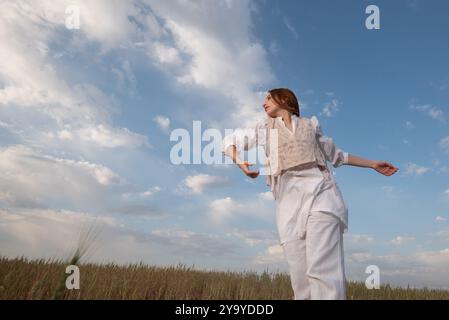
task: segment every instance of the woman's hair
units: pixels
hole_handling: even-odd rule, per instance
[[[278,88],[274,89],[268,90],[271,96],[278,105],[282,108],[299,117],[300,116],[299,103],[296,96],[295,95],[290,89],[286,88]]]

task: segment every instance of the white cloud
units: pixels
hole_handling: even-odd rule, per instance
[[[296,30],[290,21],[285,15],[283,18],[283,21],[288,30],[289,30],[295,39],[298,40],[299,38],[299,36]]]
[[[148,197],[153,195],[154,194],[161,191],[161,188],[158,186],[154,186],[156,187],[153,187],[149,189],[148,190],[141,193],[139,194],[142,195],[144,197]]]
[[[446,122],[444,115],[444,113],[442,109],[436,107],[429,104],[421,105],[417,105],[411,104],[410,108],[418,111],[426,113],[431,118],[442,122]]]
[[[26,1],[4,1],[0,3],[0,109],[1,127],[13,134],[22,145],[2,149],[0,184],[0,201],[10,207],[68,207],[72,210],[104,209],[105,193],[121,182],[121,178],[112,170],[98,162],[104,155],[121,157],[126,152],[110,150],[120,146],[133,148],[149,145],[147,138],[115,123],[116,115],[123,111],[118,99],[103,88],[109,88],[108,77],[112,77],[112,86],[135,88],[137,81],[131,67],[136,53],[150,64],[156,64],[181,84],[220,94],[233,104],[235,119],[241,119],[255,111],[261,112],[259,87],[268,84],[275,78],[266,59],[266,51],[252,33],[251,13],[254,4],[249,0],[212,2],[208,1],[188,2],[99,0],[95,1],[69,0],[54,1],[42,0],[31,4]],[[81,28],[75,31],[66,30],[65,24],[65,10],[68,5],[80,6]],[[202,192],[207,187],[217,186],[219,182],[192,178],[190,187],[196,192]],[[134,235],[127,234],[117,240],[124,242],[116,247],[126,252],[126,246],[140,248]],[[145,191],[132,193],[133,199],[150,197],[159,190],[150,189]],[[263,212],[263,199],[257,199],[257,204],[252,210],[254,215]],[[151,239],[161,239],[162,235],[153,234]],[[43,245],[48,238],[39,236]],[[45,230],[57,228],[53,223]],[[153,60],[148,62],[148,54]]]
[[[238,201],[228,197],[214,200],[209,204],[211,220],[217,223],[224,223],[235,217],[248,217],[260,219],[267,221],[274,222],[273,220],[275,209],[274,201],[262,192],[254,199],[246,201]]]
[[[229,261],[229,255],[234,255],[239,246],[233,242],[227,237],[200,233],[176,227],[172,229],[158,229],[145,232],[134,230],[125,226],[121,221],[114,217],[108,216],[95,216],[90,213],[65,210],[39,209],[14,210],[0,210],[0,250],[5,257],[15,257],[23,255],[30,258],[68,258],[78,246],[80,236],[84,238],[89,229],[94,235],[92,241],[88,241],[91,246],[90,251],[82,260],[90,262],[101,263],[112,261],[116,263],[126,263],[142,261],[152,265],[173,265],[180,262],[223,269],[223,265],[237,267],[241,261]]]
[[[148,140],[145,136],[132,132],[126,128],[122,128],[112,127],[100,124],[101,125],[86,127],[74,132],[78,133],[77,134],[83,141],[95,143],[97,145],[101,147],[109,148],[124,147],[138,147],[144,145],[148,147],[150,146]]]
[[[373,243],[375,239],[374,236],[365,234],[345,234],[345,240],[349,241],[350,243],[359,244],[366,244]]]
[[[58,138],[61,140],[67,140],[72,141],[74,138],[73,134],[69,131],[64,129],[65,130],[60,130],[57,134]]]
[[[238,246],[221,236],[196,232],[177,228],[171,229],[159,229],[151,231],[151,235],[157,237],[158,241],[162,241],[164,245],[175,251],[189,254],[201,255],[209,257],[217,257],[221,255],[225,255],[235,250]]]
[[[170,119],[167,117],[163,117],[165,116],[158,115],[153,119],[159,127],[160,129],[164,130],[168,130],[170,126]]]
[[[257,256],[253,259],[253,263],[265,265],[266,264],[286,264],[286,262],[282,247],[278,244],[274,244],[276,245],[271,245],[267,247],[266,252]]]
[[[115,66],[111,66],[111,73],[116,77],[117,81],[117,87],[120,92],[125,92],[131,96],[135,96],[135,93],[137,84],[137,80],[130,63],[128,60],[124,60],[120,65]]]
[[[278,241],[277,233],[275,231],[263,230],[249,230],[243,231],[236,229],[226,235],[231,236],[238,238],[242,240],[251,247],[262,244],[272,244]]]
[[[260,198],[263,200],[270,201],[274,200],[273,193],[271,191],[267,191],[265,192],[259,193],[258,196]]]
[[[444,114],[442,110],[437,108],[431,108],[428,113],[431,118],[445,122],[444,116]]]
[[[16,2],[3,2],[0,6],[0,40],[2,44],[0,51],[0,77],[4,85],[0,92],[0,115],[9,125],[9,130],[24,140],[36,144],[45,145],[48,135],[43,135],[44,130],[55,134],[62,142],[59,147],[70,146],[82,141],[108,147],[123,146],[134,147],[147,144],[146,137],[132,132],[125,128],[114,128],[110,116],[120,109],[116,101],[93,85],[80,82],[73,83],[74,77],[70,74],[71,70],[61,71],[56,62],[57,48],[52,50],[53,55],[49,55],[49,47],[51,43],[64,42],[66,53],[80,52],[91,41],[100,43],[103,52],[126,42],[136,30],[136,26],[128,18],[128,14],[139,14],[133,4],[120,1],[53,1],[43,0],[30,5],[26,1]],[[70,4],[80,7],[82,26],[75,37],[67,37],[65,26],[65,8]],[[71,141],[69,145],[63,143]]]
[[[441,216],[437,216],[435,219],[435,221],[439,222],[443,222],[447,220],[447,218]]]
[[[248,119],[246,115],[262,113],[260,106],[261,101],[256,93],[255,88],[272,82],[275,78],[266,59],[267,52],[251,33],[251,12],[253,4],[247,0],[239,1],[221,1],[217,2],[205,1],[190,2],[186,1],[173,2],[167,1],[148,1],[155,15],[164,22],[163,27],[171,37],[172,43],[163,45],[170,47],[162,49],[153,43],[148,45],[156,63],[160,63],[162,55],[165,61],[174,61],[180,65],[176,68],[164,69],[181,84],[195,86],[216,91],[234,102],[233,116],[236,126],[245,125],[242,119]]]
[[[428,251],[417,253],[416,255],[419,260],[428,265],[430,265],[434,268],[447,268],[444,270],[448,271],[447,267],[449,266],[449,248],[445,248],[437,251]]]
[[[152,51],[151,53],[158,63],[163,64],[171,64],[178,65],[182,63],[182,60],[180,56],[179,52],[176,48],[168,46],[162,43],[156,42],[154,42],[152,47]]]
[[[83,161],[79,161],[40,154],[28,147],[21,145],[17,145],[0,149],[0,190],[3,194],[3,200],[7,206],[18,207],[35,207],[45,206],[49,203],[65,203],[85,205],[95,205],[101,200],[107,187],[120,183],[120,177],[110,169],[102,165]]]
[[[366,277],[365,270],[368,265],[377,265],[381,273],[381,284],[389,284],[395,286],[405,286],[434,288],[449,289],[449,282],[447,276],[447,271],[449,267],[449,249],[444,248],[443,250],[421,251],[410,254],[395,254],[377,255],[369,251],[359,251],[348,254],[346,259],[347,273],[352,280],[365,281]]]
[[[269,52],[274,55],[276,55],[280,50],[279,46],[276,41],[272,41],[269,46]]]
[[[406,165],[405,175],[414,176],[420,176],[430,171],[431,169],[426,167],[420,166],[414,163],[408,162]]]
[[[337,99],[333,99],[329,102],[327,102],[322,110],[319,114],[328,117],[330,117],[336,113],[339,109],[338,107],[340,103],[339,102]]]
[[[406,121],[405,126],[409,129],[414,129],[415,127],[415,126],[412,122],[408,121]]]
[[[440,147],[444,152],[449,154],[449,136],[448,136],[444,138],[440,141],[439,145]]]
[[[409,243],[415,240],[415,237],[405,236],[398,236],[396,237],[390,241],[392,244],[397,245],[404,245]]]
[[[122,194],[122,197],[127,200],[135,199],[139,199],[148,198],[161,191],[161,187],[157,186],[155,186],[150,188],[145,191],[130,193],[132,192],[129,192]]]
[[[221,222],[226,219],[234,215],[236,210],[239,208],[239,204],[229,197],[225,197],[227,198],[213,200],[210,204],[211,214],[211,218],[216,222]]]
[[[204,190],[208,188],[212,188],[224,186],[228,184],[228,179],[225,177],[216,176],[212,176],[207,174],[200,174],[192,176],[187,176],[183,183],[195,194],[201,194]]]
[[[445,240],[445,241],[449,241],[449,230],[440,230],[442,231],[438,231],[435,235],[439,238],[441,238]]]
[[[349,263],[364,263],[368,262],[373,259],[373,255],[371,253],[367,252],[354,252],[349,255],[347,260],[348,260]]]
[[[431,81],[430,84],[432,87],[437,89],[441,91],[447,91],[449,88],[449,83],[448,78],[443,79],[445,80],[434,82],[436,81]]]
[[[449,166],[445,165],[442,164],[438,159],[434,159],[433,161],[432,159],[432,164],[433,164],[435,168],[437,173],[449,173]]]
[[[112,231],[111,229],[118,229],[122,226],[116,219],[109,217],[103,217],[91,215],[87,213],[64,210],[40,209],[12,210],[6,210],[0,209],[0,224],[1,236],[0,247],[3,254],[10,257],[14,257],[24,255],[30,258],[68,258],[75,250],[79,244],[80,237],[85,237],[89,229],[97,235],[102,230]],[[98,242],[92,241],[93,254],[99,255],[103,258],[109,259],[112,256],[116,255],[117,261],[120,261],[126,251],[121,252],[120,248],[123,243],[124,238],[113,237],[114,243],[101,241],[103,236],[109,239],[110,234],[102,234],[99,240],[101,243],[100,247],[106,245],[106,250],[109,254],[104,256],[101,251],[105,250],[104,246],[98,253]]]

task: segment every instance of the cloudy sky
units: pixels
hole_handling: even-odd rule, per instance
[[[263,177],[250,181],[234,165],[172,164],[170,133],[178,127],[192,133],[193,121],[201,121],[201,131],[210,128],[221,130],[248,125],[261,116],[264,91],[274,87],[290,87],[302,102],[302,116],[317,116],[325,134],[331,136],[342,150],[370,159],[390,161],[401,170],[390,178],[368,169],[345,166],[335,169],[335,175],[349,209],[349,231],[345,236],[345,254],[348,279],[365,280],[365,267],[374,264],[380,268],[382,283],[449,288],[449,110],[449,49],[448,2],[443,0],[425,1],[416,0],[374,1],[380,10],[380,30],[365,29],[366,7],[373,2],[361,1],[172,0],[0,1],[0,253],[5,256],[66,257],[74,250],[79,236],[94,226],[98,236],[88,259],[95,261],[138,262],[160,265],[183,263],[203,269],[287,271],[287,266],[280,250],[275,222],[275,206]],[[79,14],[79,28],[75,28],[77,10]]]

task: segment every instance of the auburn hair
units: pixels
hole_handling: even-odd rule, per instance
[[[268,91],[271,96],[278,105],[282,108],[299,117],[300,115],[300,111],[299,107],[300,105],[297,98],[293,92],[290,89],[286,88],[277,88],[269,90]]]

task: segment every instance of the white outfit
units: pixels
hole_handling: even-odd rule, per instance
[[[343,238],[343,233],[341,229],[341,225],[335,217],[324,212],[317,211],[311,213],[307,222],[307,235],[305,239],[300,239],[287,242],[282,245],[284,253],[289,266],[292,287],[294,292],[294,299],[298,300],[309,299],[344,300],[346,297],[346,281],[344,267]]]
[[[279,239],[289,266],[292,284],[296,299],[345,299],[345,284],[342,233],[347,230],[348,220],[348,211],[340,191],[334,179],[332,170],[327,166],[323,172],[317,166],[305,169],[294,167],[286,170],[270,181],[272,191],[277,205],[276,216]],[[237,130],[232,134],[225,137],[222,146],[223,153],[231,144],[236,146],[237,152],[250,149],[256,146],[265,146],[266,141],[265,132],[268,121],[264,120],[257,123],[255,127]],[[312,116],[311,120],[315,127],[316,135],[326,159],[331,162],[334,167],[338,167],[348,162],[348,153],[336,147],[332,139],[323,135],[317,118]],[[292,114],[292,127],[294,131],[299,117]],[[274,120],[285,126],[281,116]]]

